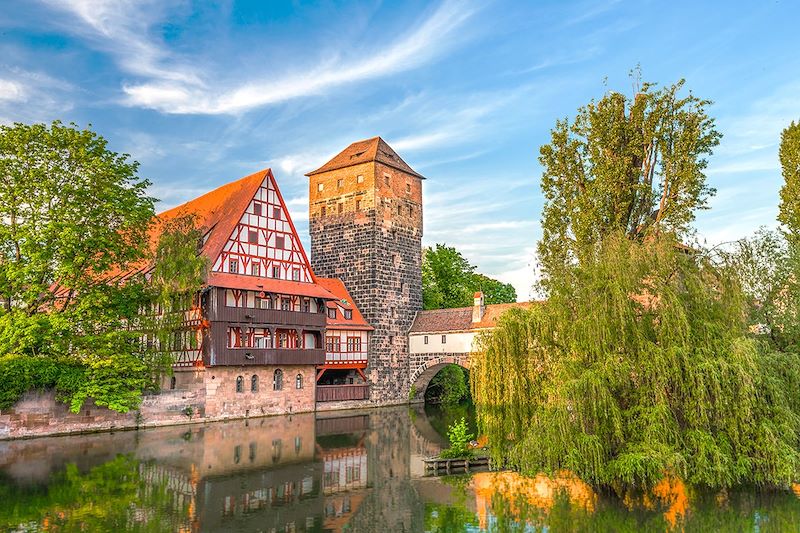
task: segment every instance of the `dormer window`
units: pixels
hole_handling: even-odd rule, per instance
[[[346,309],[343,311],[344,317],[347,320],[351,320],[352,318],[352,310]]]
[[[336,319],[337,317],[337,315],[336,308],[328,308],[327,314],[328,318],[332,319]]]

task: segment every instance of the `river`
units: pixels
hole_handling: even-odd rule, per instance
[[[666,480],[647,494],[601,494],[567,473],[529,478],[510,473],[486,473],[440,478],[423,478],[422,458],[437,453],[445,443],[443,435],[449,422],[463,415],[470,417],[470,409],[446,410],[402,407],[287,416],[111,433],[0,442],[0,530],[4,531],[191,532],[348,532],[597,531],[800,531],[800,485],[792,492],[733,491],[710,493],[689,489],[677,480]]]

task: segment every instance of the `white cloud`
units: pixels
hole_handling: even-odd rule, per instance
[[[21,102],[25,102],[28,97],[28,90],[21,84],[19,82],[5,79],[0,79],[0,103]]]
[[[475,12],[476,7],[454,0],[445,0],[423,21],[409,26],[417,28],[389,45],[362,50],[354,50],[348,54],[334,54],[329,58],[285,74],[266,72],[242,82],[241,72],[225,64],[215,73],[170,52],[164,43],[153,37],[151,30],[174,5],[154,0],[142,2],[106,0],[45,0],[53,7],[68,10],[84,23],[84,34],[114,56],[122,69],[131,74],[143,77],[145,81],[128,83],[123,86],[125,104],[176,114],[237,114],[253,108],[283,102],[295,98],[322,94],[332,88],[359,81],[378,78],[416,68],[437,58],[459,39],[458,31]]]

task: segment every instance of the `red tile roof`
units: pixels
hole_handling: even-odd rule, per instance
[[[350,320],[345,319],[342,313],[337,313],[337,319],[327,318],[327,324],[328,328],[346,329],[373,330],[363,317],[346,288],[343,282],[337,278],[317,278],[317,283],[335,296],[335,301],[328,301],[328,307],[341,306],[342,308],[352,310],[352,316]]]
[[[468,307],[445,309],[423,310],[417,312],[409,333],[463,332],[491,328],[495,327],[498,318],[506,311],[513,308],[528,309],[534,302],[519,302],[503,304],[493,304],[485,306],[481,322],[472,323],[472,315],[473,307]]]
[[[379,162],[425,180],[425,178],[415,171],[380,137],[373,138],[355,142],[350,145],[320,168],[305,174],[308,176],[369,162]]]
[[[210,272],[208,276],[207,285],[211,286],[269,292],[274,293],[313,297],[337,301],[338,297],[327,290],[319,283],[309,283],[276,279],[254,276],[216,272]]]

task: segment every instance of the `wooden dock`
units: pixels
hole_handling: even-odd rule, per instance
[[[471,459],[445,459],[437,457],[432,457],[424,459],[425,471],[425,476],[436,476],[467,473],[475,471],[478,472],[484,472],[492,469],[488,456],[478,456]]]

